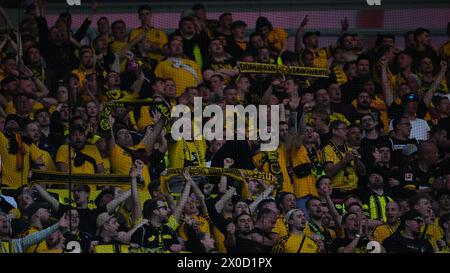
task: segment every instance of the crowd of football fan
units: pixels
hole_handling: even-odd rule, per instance
[[[450,252],[450,118],[449,84],[450,40],[438,48],[432,43],[429,29],[418,28],[404,34],[404,48],[397,48],[394,35],[380,34],[372,46],[366,46],[360,35],[351,33],[346,17],[341,22],[342,30],[335,44],[319,48],[319,32],[306,31],[310,19],[307,15],[299,24],[293,48],[289,48],[288,33],[261,16],[257,19],[253,34],[247,36],[247,23],[233,20],[232,13],[224,13],[216,20],[208,20],[204,6],[197,4],[181,15],[178,29],[169,35],[152,26],[152,9],[148,5],[137,8],[141,27],[128,31],[125,20],[113,21],[97,15],[97,4],[92,4],[91,13],[74,33],[70,13],[61,12],[54,26],[48,26],[45,1],[35,1],[26,7],[17,30],[2,7],[0,13],[6,27],[0,38],[0,121],[1,190],[0,201],[0,252],[57,253],[74,251],[91,252],[309,253],[322,252]],[[99,116],[107,102],[120,99],[135,100],[151,98],[171,105],[184,104],[193,110],[195,97],[202,97],[204,105],[280,105],[280,144],[275,151],[261,151],[259,140],[174,140],[166,127],[172,122],[151,105],[114,107],[109,118],[110,130],[102,129]],[[122,186],[73,185],[71,189],[60,183],[33,183],[29,173],[34,169],[75,174],[116,174],[130,177]],[[238,61],[329,68],[329,78],[239,72]],[[246,183],[230,177],[199,177],[189,174],[192,166],[256,170],[272,174],[278,180],[274,183],[247,178]],[[169,168],[180,168],[184,171],[169,182],[173,192],[168,192],[158,178]],[[60,196],[64,191],[72,193],[73,205]],[[450,38],[450,22],[446,31]]]

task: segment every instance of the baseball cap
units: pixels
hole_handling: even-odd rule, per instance
[[[28,206],[26,213],[27,213],[28,218],[31,218],[38,210],[42,208],[50,210],[50,205],[46,203],[35,202]]]
[[[192,9],[188,9],[188,10],[183,11],[180,16],[180,20],[181,19],[194,16],[194,11]]]
[[[320,32],[318,31],[313,31],[315,32],[308,31],[310,32],[305,32],[303,35],[303,42],[305,42],[305,39],[311,36],[315,35],[320,36]]]
[[[407,156],[411,156],[415,154],[416,152],[417,154],[418,149],[416,145],[412,144],[407,144],[407,146],[406,144],[402,150],[402,155]]]
[[[97,216],[96,223],[97,230],[96,235],[98,236],[101,230],[101,227],[108,221],[115,216],[113,215],[111,215],[107,212],[103,212]]]

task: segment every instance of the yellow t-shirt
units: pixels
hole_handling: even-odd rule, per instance
[[[314,67],[321,68],[328,68],[328,59],[330,58],[331,54],[331,49],[329,48],[318,48],[316,49],[309,49],[313,54],[314,57],[313,62]],[[303,50],[300,55],[300,57],[303,52]]]
[[[123,148],[116,144],[113,148],[111,152],[110,158],[111,166],[111,170],[113,174],[117,174],[128,175],[130,171],[133,161],[132,156],[126,152]],[[146,190],[147,186],[150,182],[150,175],[148,167],[144,166],[143,171],[144,187],[140,187],[139,190]],[[132,147],[129,147],[130,150],[135,151],[140,150],[138,149],[143,149],[147,152],[144,144],[142,142]]]
[[[24,252],[27,253],[43,253],[49,250],[45,241],[45,240],[38,243],[39,244],[32,245],[26,249],[25,250]],[[29,227],[20,237],[24,238],[25,237],[32,234],[40,231],[41,230],[34,227]]]
[[[152,43],[156,43],[162,49],[164,45],[168,43],[168,39],[166,33],[163,31],[159,29],[155,28],[151,28],[147,34],[146,36],[148,40]],[[141,27],[134,29],[130,32],[129,38],[129,42],[130,42],[135,38],[141,34],[144,29]],[[158,62],[162,60],[163,56],[163,55],[155,53],[150,53],[148,57],[152,58],[158,61]]]
[[[41,155],[41,157],[43,161],[45,166],[45,170],[48,171],[56,171],[56,169],[54,161],[50,154],[48,152],[37,147],[36,147]]]
[[[186,166],[195,166],[206,167],[205,154],[206,156],[206,143],[205,139],[200,140],[189,141],[181,140],[169,143],[168,151],[169,159],[169,168],[184,168],[186,164]]]
[[[140,109],[140,116],[137,122],[137,126],[140,131],[142,131],[148,126],[154,124],[154,122],[150,112],[151,111],[150,106],[142,106]]]
[[[77,174],[96,174],[96,167],[90,162],[86,161],[80,166],[75,166],[74,157],[74,149],[71,149],[71,155],[72,173]],[[98,149],[95,145],[85,145],[81,151],[83,153],[88,156],[92,157],[97,165],[103,164],[102,158]],[[69,164],[68,151],[68,145],[64,143],[58,150],[56,156],[56,163],[60,163],[58,162]]]
[[[269,34],[265,40],[265,42],[270,46],[268,47],[273,48],[277,50],[278,52],[281,51],[282,47],[282,42],[288,40],[288,34],[284,29],[280,28],[274,28]]]
[[[104,169],[104,173],[107,174],[111,174],[111,162],[109,158],[103,158],[102,156],[103,165]]]
[[[190,216],[193,220],[197,221],[199,225],[200,232],[211,234],[210,232],[210,228],[209,224],[210,220],[208,216],[209,215],[201,215],[199,216]],[[178,232],[179,236],[184,240],[188,240],[188,238],[186,234],[186,224],[184,221],[179,227]]]
[[[449,58],[450,58],[450,41],[447,41],[446,43],[442,45],[439,51],[441,58],[441,59],[446,60]]]
[[[169,59],[160,62],[157,66],[155,72],[156,77],[165,78],[171,78],[174,80],[176,87],[176,97],[178,97],[184,92],[187,87],[195,87],[203,80],[201,71],[197,63],[191,60],[185,59],[178,59],[178,61],[169,58]]]
[[[17,188],[23,185],[27,184],[27,179],[29,174],[30,166],[30,161],[36,161],[41,157],[42,153],[39,152],[39,148],[33,144],[30,145],[23,143],[23,149],[24,153],[22,156],[23,163],[23,167],[20,171],[17,167],[17,154],[10,154],[9,151],[10,144],[8,138],[0,131],[0,154],[2,162],[1,167],[2,179],[2,183],[14,188]]]
[[[374,240],[380,242],[378,243],[383,243],[383,242],[386,238],[390,236],[397,230],[398,226],[399,225],[392,227],[387,224],[383,224],[376,227],[373,233]]]
[[[353,161],[343,169],[340,170],[336,175],[332,177],[332,184],[333,188],[337,189],[348,190],[352,190],[357,187],[358,179],[355,172],[354,167],[354,163]],[[324,165],[331,162],[334,165],[338,164],[346,155],[348,153],[352,150],[351,148],[346,146],[346,152],[344,153],[336,149],[340,156],[336,153],[332,143],[330,143],[324,147],[322,153],[323,159],[322,161]]]
[[[302,177],[297,177],[297,175],[293,175],[294,187],[294,193],[297,199],[309,195],[318,196],[317,190],[315,186],[316,181],[316,177],[310,172],[308,176]],[[291,156],[292,167],[295,168],[298,166],[303,166],[306,168],[311,168],[313,165],[309,157],[307,148],[302,144],[301,147],[297,149],[292,149]],[[317,159],[320,163],[321,158],[320,154],[317,154]]]
[[[436,242],[442,238],[444,234],[442,229],[439,225],[439,218],[436,218],[434,222],[431,224],[426,225],[422,225],[421,231],[421,235],[424,239],[429,241],[432,245],[434,249],[437,249],[437,244]]]
[[[80,85],[83,86],[87,75],[94,73],[95,73],[95,69],[87,70],[84,69],[80,67],[71,71],[71,74],[76,74],[79,79]]]
[[[281,237],[277,243],[272,250],[273,253],[317,253],[319,250],[317,244],[313,240],[309,238],[305,235],[293,234],[289,234],[289,235]]]
[[[344,71],[340,66],[334,65],[331,68],[331,70],[334,74],[336,78],[336,82],[340,85],[342,85],[348,82],[348,78]]]
[[[280,168],[280,170],[274,170],[276,171],[280,171],[281,176],[283,180],[282,187],[281,191],[289,192],[293,192],[291,181],[287,169],[287,162],[288,158],[286,154],[285,146],[282,144],[273,152],[266,152],[260,151],[252,158],[256,168],[260,171],[264,172],[271,173],[270,168],[270,164],[267,159],[271,154],[276,157]],[[275,175],[277,174],[272,173]]]
[[[273,232],[277,233],[279,237],[280,239],[280,237],[288,235],[288,228],[285,222],[285,216],[280,214],[277,219],[276,222],[276,223],[272,231]]]
[[[124,41],[112,41],[110,44],[111,50],[113,53],[117,53],[118,52],[127,46],[128,42]]]

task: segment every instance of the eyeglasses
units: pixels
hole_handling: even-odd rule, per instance
[[[166,206],[159,206],[161,207],[157,207],[157,209],[162,209],[166,210],[169,208]]]

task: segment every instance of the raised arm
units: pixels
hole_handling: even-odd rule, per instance
[[[227,201],[231,199],[232,197],[236,192],[236,188],[232,187],[230,187],[226,192],[219,200],[219,201],[215,203],[215,208],[217,212],[217,213],[221,213],[223,211],[224,205]]]
[[[137,185],[137,177],[141,174],[144,167],[144,163],[140,160],[136,160],[130,171],[131,181],[131,190],[132,212],[132,224],[136,224],[142,216],[142,210],[141,206],[139,193]]]
[[[173,215],[177,221],[178,222],[179,222],[184,207],[188,199],[191,188],[191,183],[185,183],[185,185],[181,196],[179,201],[178,202],[174,211]],[[189,170],[189,168],[185,168],[185,169],[182,174],[185,180],[187,180],[187,177],[190,177]]]
[[[426,93],[423,99],[426,106],[429,107],[436,90],[439,86],[442,80],[445,78],[448,66],[447,61],[441,61],[440,66],[441,64],[441,68],[439,72],[431,85],[429,89]]]
[[[225,176],[221,176],[220,179],[219,186],[218,184],[219,192],[224,193],[228,192],[227,191],[227,177]],[[228,158],[228,157],[224,159],[224,168],[227,169],[234,165],[234,161],[232,158]]]
[[[16,30],[12,22],[10,17],[8,15],[2,6],[0,4],[0,17],[5,21],[6,27],[11,29]]]
[[[295,52],[300,54],[303,49],[303,44],[302,46],[303,40],[303,38],[302,37],[304,32],[304,28],[307,24],[309,21],[308,15],[306,15],[302,21],[298,29],[297,30],[295,40]]]
[[[59,228],[69,228],[69,220],[66,214],[64,214],[61,218],[58,223],[51,226],[45,229],[31,234],[23,238],[19,239],[13,239],[14,249],[15,253],[21,253],[27,248],[40,242],[44,240],[48,237],[55,231]]]
[[[380,60],[381,68],[382,89],[383,90],[384,102],[385,102],[387,107],[391,106],[394,100],[394,97],[393,90],[391,90],[391,86],[389,83],[388,75],[387,71],[388,67],[387,63],[387,59],[383,56]]]
[[[143,139],[143,142],[146,148],[148,155],[152,153],[156,140],[161,133],[162,130],[166,121],[164,117],[156,110],[155,110],[151,113],[153,113],[153,120],[155,121],[155,125],[154,126],[153,131],[147,130]]]
[[[257,207],[261,201],[269,197],[271,193],[272,193],[274,189],[274,185],[269,185],[249,206],[249,208],[252,215],[256,210]],[[264,184],[264,182],[260,181],[260,184]]]
[[[106,205],[106,209],[109,214],[112,214],[118,206],[124,202],[129,198],[131,197],[131,190],[129,190],[125,192],[116,197]]]
[[[341,216],[338,212],[336,208],[334,203],[331,198],[331,194],[332,190],[331,187],[328,187],[324,188],[318,188],[317,190],[320,196],[325,198],[328,209],[329,207],[330,213],[335,221],[337,226],[340,226],[342,221],[342,217]]]
[[[25,65],[22,63],[18,65],[20,70],[24,75],[25,76],[31,78],[31,79],[36,86],[36,91],[33,93],[38,97],[36,98],[41,99],[48,96],[50,92],[43,82],[37,77],[34,76],[32,71]]]
[[[49,192],[40,185],[39,184],[35,184],[32,186],[32,190],[36,190],[39,195],[48,203],[50,204],[52,208],[56,211],[59,211],[60,203],[52,196],[51,196]]]
[[[204,214],[208,214],[208,210],[205,201],[205,197],[203,193],[198,186],[190,176],[187,180],[188,183],[191,183],[191,188],[194,193],[201,202],[201,207]]]

